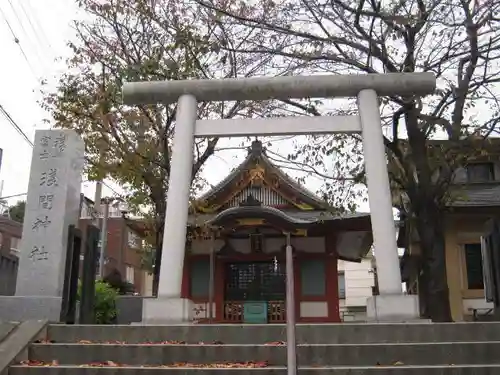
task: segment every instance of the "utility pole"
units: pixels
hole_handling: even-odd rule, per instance
[[[93,223],[97,228],[101,229],[101,214],[102,186],[102,181],[96,181],[96,186],[94,200],[94,219]],[[100,266],[99,265],[98,276],[102,276],[102,271]],[[102,254],[102,239],[101,241],[100,250],[100,254]]]
[[[102,190],[102,181],[97,181],[96,184],[94,200],[94,225],[98,227],[100,227],[101,204]]]
[[[101,264],[101,259],[104,260],[103,248],[104,238],[107,237],[107,232],[103,231],[102,229],[104,218],[101,223],[101,219],[100,219],[102,212],[102,206],[101,202],[102,196],[102,191],[103,181],[99,179],[96,183],[94,210],[96,216],[95,218],[94,225],[100,229],[101,231],[99,269],[98,275],[101,279],[103,276],[103,260]],[[106,102],[106,91],[105,67],[103,63],[102,68],[102,79],[101,92],[100,109],[101,119],[105,128],[107,124],[106,121],[106,113],[107,109]],[[101,141],[98,145],[99,151],[99,163],[102,163],[102,159],[104,154],[104,150]]]
[[[104,276],[104,271],[105,255],[107,244],[107,227],[109,215],[109,211],[110,199],[105,197],[104,202],[104,210],[102,223],[101,234],[101,242],[99,264],[99,277],[102,279]]]

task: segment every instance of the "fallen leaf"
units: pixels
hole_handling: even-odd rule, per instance
[[[282,341],[277,341],[273,342],[269,342],[264,345],[273,346],[285,346],[286,344],[286,342]]]

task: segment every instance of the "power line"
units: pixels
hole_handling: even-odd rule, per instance
[[[0,105],[0,111],[9,122],[14,129],[29,143],[31,147],[35,147],[33,143],[26,134],[18,125],[13,119],[11,116],[1,104]]]
[[[101,183],[113,192],[116,196],[121,197],[122,197],[122,194],[120,194],[108,184],[106,183],[107,182],[101,181]]]
[[[15,194],[13,195],[0,197],[0,200],[2,200],[18,197],[22,196],[26,196],[28,194],[27,192],[25,193]]]
[[[13,29],[5,14],[5,13],[1,7],[0,8],[0,12],[12,35],[14,39],[14,41],[18,46],[20,49],[22,54],[36,80],[37,79],[38,79],[34,69],[29,60],[20,43],[20,41]]]
[[[31,3],[27,0],[23,0],[19,2],[19,3],[23,12],[28,20],[29,23],[34,32],[37,37],[40,37],[45,40],[45,42],[49,47],[55,55],[55,53],[54,49],[49,40],[44,30],[44,29],[39,22],[36,16],[36,13],[31,6]],[[36,28],[35,27],[31,21],[31,18],[26,10],[27,9],[23,6],[25,1],[31,12],[33,14],[33,18],[36,25],[40,31],[40,33],[36,32]]]
[[[35,54],[36,54],[38,59],[43,63],[43,60],[38,50],[40,47],[37,42],[33,43],[32,42],[28,32],[24,26],[23,22],[12,2],[12,0],[8,0],[8,1],[13,13],[17,20],[22,30],[26,37],[26,39],[30,45],[32,50],[34,50]],[[35,30],[35,38],[39,37],[38,36]]]

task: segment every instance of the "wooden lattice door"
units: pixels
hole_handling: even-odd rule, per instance
[[[284,304],[286,293],[286,279],[285,265],[275,261],[267,261],[265,262],[241,262],[227,263],[225,271],[225,291],[224,295],[225,303],[225,319],[231,321],[239,322],[243,320],[242,313],[242,307],[245,302],[251,301],[256,302],[256,301],[267,302],[268,310],[268,321],[273,322],[280,322],[286,320],[285,313]]]

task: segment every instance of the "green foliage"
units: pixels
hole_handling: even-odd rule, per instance
[[[117,292],[108,284],[101,281],[97,281],[95,287],[95,324],[110,324],[115,322],[117,316],[116,305]]]
[[[146,271],[150,273],[154,273],[154,268],[156,252],[155,248],[149,245],[147,245],[147,246],[139,250],[139,251],[141,258],[141,268]]]
[[[18,201],[16,204],[8,208],[8,212],[11,219],[20,223],[23,223],[24,219],[25,211],[26,201]]]
[[[117,290],[107,283],[103,281],[99,280],[95,282],[94,312],[95,316],[94,321],[97,324],[113,324],[116,320],[117,314],[116,305],[116,301],[118,294]],[[78,292],[78,300],[81,301],[81,284],[79,281]]]
[[[56,127],[74,129],[83,137],[86,147],[86,171],[89,180],[111,178],[128,191],[127,202],[134,212],[151,216],[149,232],[155,233],[163,230],[171,151],[176,105],[161,105],[127,106],[122,103],[121,86],[126,81],[154,81],[258,75],[258,65],[251,60],[230,58],[210,39],[216,20],[208,21],[198,19],[198,11],[173,0],[154,2],[145,0],[97,2],[93,0],[81,0],[76,3],[86,15],[85,20],[75,22],[76,37],[67,43],[72,52],[67,62],[67,68],[53,90],[47,85],[40,104],[51,115],[50,123]],[[226,118],[252,115],[267,103],[234,102],[230,103],[199,103],[199,117]],[[218,138],[196,140],[193,170],[193,191],[199,190],[204,184],[198,173],[215,150]],[[151,236],[151,245],[161,251],[161,237]]]

